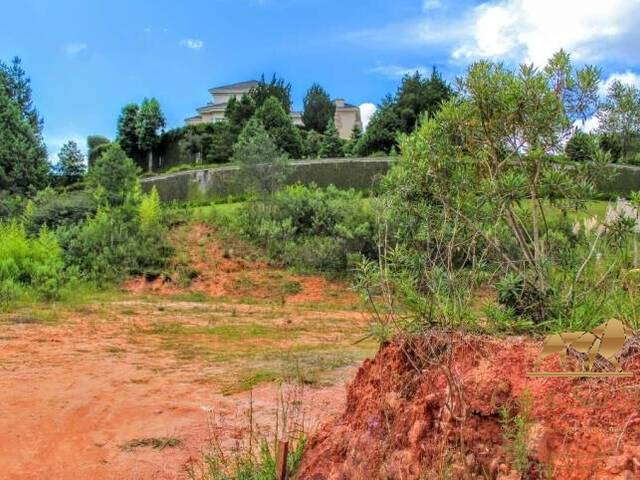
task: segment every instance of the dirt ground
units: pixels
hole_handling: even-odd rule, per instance
[[[184,479],[186,465],[199,462],[213,441],[230,448],[246,437],[252,415],[254,432],[267,436],[272,430],[280,404],[295,404],[308,432],[344,407],[346,382],[352,378],[360,361],[376,351],[372,342],[355,342],[364,336],[367,319],[358,309],[358,298],[341,283],[292,274],[228,251],[209,227],[198,225],[178,230],[176,240],[186,254],[184,262],[195,267],[190,284],[164,278],[151,282],[141,279],[129,282],[123,292],[72,305],[28,306],[0,315],[0,479]]]

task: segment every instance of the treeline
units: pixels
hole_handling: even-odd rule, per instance
[[[397,149],[398,134],[413,131],[422,115],[432,116],[442,103],[454,93],[451,87],[435,69],[428,78],[418,72],[404,77],[395,95],[386,97],[372,118],[366,132],[355,126],[349,139],[344,139],[339,136],[334,119],[336,107],[327,91],[316,82],[307,91],[303,100],[303,127],[294,125],[290,117],[291,105],[291,84],[274,75],[269,82],[262,77],[258,85],[243,96],[229,100],[223,121],[181,127],[167,131],[159,139],[154,168],[165,169],[181,164],[216,164],[231,161],[233,156],[233,147],[248,121],[255,116],[265,127],[280,149],[292,159],[311,158],[328,158],[394,154]],[[127,138],[125,128],[121,134],[119,129],[118,138]],[[137,152],[132,148],[128,153],[135,159]],[[124,109],[122,116],[127,116]]]

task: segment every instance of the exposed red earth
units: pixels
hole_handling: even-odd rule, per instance
[[[186,467],[198,464],[214,440],[230,451],[248,438],[250,410],[256,437],[270,437],[283,397],[295,405],[308,430],[312,430],[330,415],[343,409],[346,381],[352,378],[361,359],[375,351],[373,344],[352,346],[366,328],[366,317],[356,309],[357,297],[343,285],[320,278],[297,275],[225,252],[211,228],[200,225],[185,227],[180,240],[200,274],[188,287],[179,287],[175,281],[134,279],[128,283],[125,292],[79,305],[40,305],[0,314],[0,480],[162,479],[186,478]],[[301,387],[294,376],[300,375],[308,385]],[[302,373],[291,372],[296,364]]]
[[[531,378],[527,376],[539,351],[540,343],[526,338],[516,337],[501,339],[452,333],[432,334],[419,342],[398,339],[384,347],[373,360],[366,360],[348,389],[347,404],[343,413],[324,425],[308,444],[300,478],[317,480],[481,478],[626,479],[640,478],[640,361],[635,344],[626,350],[624,368],[635,373],[633,378]],[[523,475],[515,471],[501,421],[500,409],[507,409],[512,417],[522,410],[523,398],[531,398],[531,420],[526,443],[528,469]],[[558,359],[551,358],[542,363],[545,369],[559,368]]]

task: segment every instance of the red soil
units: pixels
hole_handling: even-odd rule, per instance
[[[202,461],[202,451],[210,448],[212,440],[228,449],[249,435],[247,415],[251,403],[254,433],[267,436],[273,427],[282,391],[274,383],[263,383],[254,388],[251,402],[249,392],[226,396],[220,393],[234,371],[223,361],[211,363],[202,357],[181,359],[163,344],[161,336],[145,333],[163,311],[162,319],[183,323],[194,320],[188,318],[189,303],[171,299],[148,303],[132,295],[128,302],[99,303],[82,306],[62,318],[63,324],[54,326],[35,323],[11,324],[12,313],[1,316],[0,331],[0,479],[76,480],[137,479],[168,479],[185,478],[185,466]],[[183,231],[185,246],[199,275],[189,288],[182,288],[166,278],[150,282],[136,278],[125,285],[128,292],[160,296],[191,291],[208,295],[236,297],[233,306],[234,321],[258,322],[255,313],[268,308],[239,298],[274,298],[273,283],[300,282],[299,293],[287,294],[286,303],[317,301],[350,307],[346,312],[290,308],[269,305],[269,321],[276,325],[288,325],[310,314],[319,320],[317,331],[311,328],[306,334],[316,345],[325,343],[322,320],[326,316],[352,323],[354,295],[345,291],[344,285],[315,277],[297,276],[225,252],[210,227],[200,225]],[[336,370],[335,383],[316,388],[296,389],[295,405],[299,405],[307,427],[311,429],[344,406],[345,379],[354,377],[355,366]],[[181,444],[159,450],[150,447],[124,448],[131,441],[161,437],[179,438]],[[257,339],[234,339],[243,348]],[[248,369],[254,368],[252,356],[235,362],[243,361]],[[216,349],[215,339],[206,339],[210,348]],[[123,314],[123,307],[130,308],[131,312]],[[282,340],[282,352],[288,345]]]
[[[565,378],[529,378],[526,374],[531,370],[540,345],[531,339],[517,338],[500,339],[440,333],[431,335],[418,343],[399,339],[381,349],[375,359],[365,361],[349,388],[345,412],[328,423],[309,441],[299,479],[379,479],[484,478],[623,479],[640,478],[640,381],[640,356],[627,355],[624,367],[636,374],[630,378],[577,379]],[[527,444],[529,455],[528,473],[524,478],[512,469],[513,461],[505,442],[499,409],[505,408],[513,415],[522,410],[522,398],[530,397],[532,422]],[[552,358],[546,366],[550,369],[557,360]]]
[[[213,227],[205,224],[198,224],[190,228],[185,241],[189,255],[189,262],[199,274],[188,287],[182,288],[177,285],[179,274],[173,279],[162,277],[149,282],[143,278],[135,278],[125,283],[125,289],[133,293],[150,293],[164,295],[170,295],[187,291],[203,293],[212,297],[245,297],[280,300],[287,303],[309,303],[329,301],[335,305],[352,306],[357,300],[356,294],[350,291],[345,283],[328,280],[322,276],[297,275],[270,265],[263,261],[246,259],[235,253],[232,247],[225,248]],[[288,291],[277,287],[287,282],[291,284],[297,284],[299,291]]]
[[[215,437],[228,445],[246,436],[248,426],[249,392],[224,397],[214,383],[201,381],[206,375],[215,378],[215,371],[204,362],[179,362],[171,352],[157,349],[155,337],[139,334],[134,336],[112,322],[98,325],[80,320],[76,323],[55,327],[39,325],[4,325],[0,342],[0,476],[2,480],[18,479],[58,480],[103,479],[169,479],[184,478],[184,466],[192,459],[198,461],[211,440],[210,419],[216,418]],[[299,391],[308,427],[343,405],[344,385],[344,379],[331,386]],[[261,384],[253,390],[253,417],[265,435],[274,423],[280,388],[273,384]],[[149,447],[128,450],[122,447],[133,439],[174,436],[182,442],[178,447],[155,450]],[[354,374],[351,366],[343,371],[343,379]]]

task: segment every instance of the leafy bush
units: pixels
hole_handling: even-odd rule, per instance
[[[58,192],[49,188],[39,192],[30,204],[26,213],[27,227],[30,233],[35,233],[45,226],[53,230],[59,227],[79,223],[92,216],[97,211],[97,206],[95,201],[91,194],[85,191],[78,191]]]
[[[572,161],[579,162],[593,161],[597,147],[595,139],[590,135],[581,131],[576,131],[566,145],[565,150],[566,154]]]
[[[632,326],[640,320],[622,293],[621,276],[640,262],[636,253],[639,218],[637,206],[620,204],[603,219],[593,218],[583,227],[581,221],[603,175],[609,155],[597,150],[593,162],[570,163],[555,154],[581,111],[588,111],[597,102],[598,72],[591,66],[575,72],[565,52],[558,52],[543,71],[524,66],[517,71],[492,62],[476,62],[459,82],[460,91],[431,118],[426,118],[412,135],[401,137],[402,158],[384,181],[381,215],[380,236],[385,239],[379,270],[362,282],[386,293],[377,297],[401,319],[396,323],[413,330],[434,326],[465,326],[472,322],[476,328],[489,326],[478,316],[473,293],[479,289],[497,290],[500,309],[494,308],[489,313],[505,327],[522,328],[588,330],[612,315],[626,318]]]
[[[134,206],[125,206],[120,208],[102,207],[95,216],[82,224],[60,229],[58,233],[64,252],[65,265],[76,267],[84,279],[99,282],[113,282],[121,280],[126,275],[143,275],[153,277],[161,274],[172,252],[166,240],[164,228],[158,223],[141,223],[142,218],[147,222],[155,217],[148,214],[155,209],[147,207],[144,214]],[[146,200],[147,204],[154,202]]]
[[[266,248],[270,256],[297,268],[338,272],[346,270],[348,254],[375,255],[373,232],[373,216],[365,199],[358,193],[353,190],[340,190],[332,186],[322,189],[315,186],[296,185],[287,187],[263,201],[249,203],[241,210],[238,220],[238,227],[245,237]]]
[[[50,299],[57,297],[63,278],[63,263],[61,250],[55,237],[49,230],[43,228],[35,238],[29,238],[23,225],[14,221],[7,223],[0,224],[0,269],[0,304],[4,304],[14,299],[24,289],[33,289],[41,298]]]

